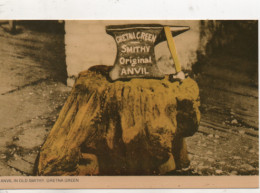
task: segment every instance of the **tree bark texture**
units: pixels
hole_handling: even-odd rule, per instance
[[[38,161],[36,166],[37,170],[37,175],[161,175],[179,168],[187,167],[189,163],[185,141],[185,137],[191,136],[197,131],[200,119],[199,104],[199,90],[195,81],[190,78],[185,79],[182,83],[169,81],[167,75],[163,80],[153,79],[134,79],[123,81],[109,81],[108,75],[109,67],[103,66],[96,66],[79,74],[70,95],[63,107],[55,124],[49,134],[40,152]]]

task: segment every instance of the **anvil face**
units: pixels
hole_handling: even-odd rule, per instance
[[[121,79],[138,78],[164,78],[164,74],[160,72],[156,64],[154,49],[155,45],[166,39],[163,26],[162,25],[150,24],[144,25],[137,24],[133,25],[129,25],[109,26],[105,27],[108,34],[112,35],[116,42],[117,46],[117,54],[113,69],[110,72],[110,78],[113,80]],[[173,36],[177,35],[189,29],[189,27],[177,27],[172,26],[171,30]],[[172,30],[173,28],[176,30]]]

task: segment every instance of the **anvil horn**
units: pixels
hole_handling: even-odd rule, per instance
[[[178,35],[184,32],[189,30],[191,28],[187,26],[169,26],[171,32],[173,37]]]
[[[191,28],[188,26],[166,26],[169,27],[171,33],[173,37],[174,37],[180,34],[189,30]],[[162,31],[157,39],[155,43],[155,45],[163,41],[166,41],[167,40],[166,36],[164,32],[164,30],[162,30]]]

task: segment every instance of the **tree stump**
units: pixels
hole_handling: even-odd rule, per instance
[[[79,74],[70,95],[63,107],[55,124],[49,134],[40,152],[37,164],[37,175],[156,175],[161,175],[179,168],[187,167],[189,163],[185,141],[185,137],[191,136],[197,131],[200,119],[199,104],[199,90],[195,81],[190,78],[185,79],[182,83],[176,82],[170,82],[167,77],[161,80],[155,79],[135,79],[114,82],[109,81],[108,74],[110,68],[105,66],[96,66]]]

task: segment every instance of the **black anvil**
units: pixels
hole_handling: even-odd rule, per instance
[[[115,39],[117,46],[117,54],[115,62],[113,67],[109,74],[112,80],[122,79],[137,78],[164,78],[164,74],[158,69],[155,58],[154,47],[159,43],[166,40],[166,36],[164,28],[165,26],[158,24],[131,24],[129,25],[111,25],[106,27],[106,32],[111,35]],[[172,35],[172,36],[176,36],[190,29],[188,26],[168,26]]]

